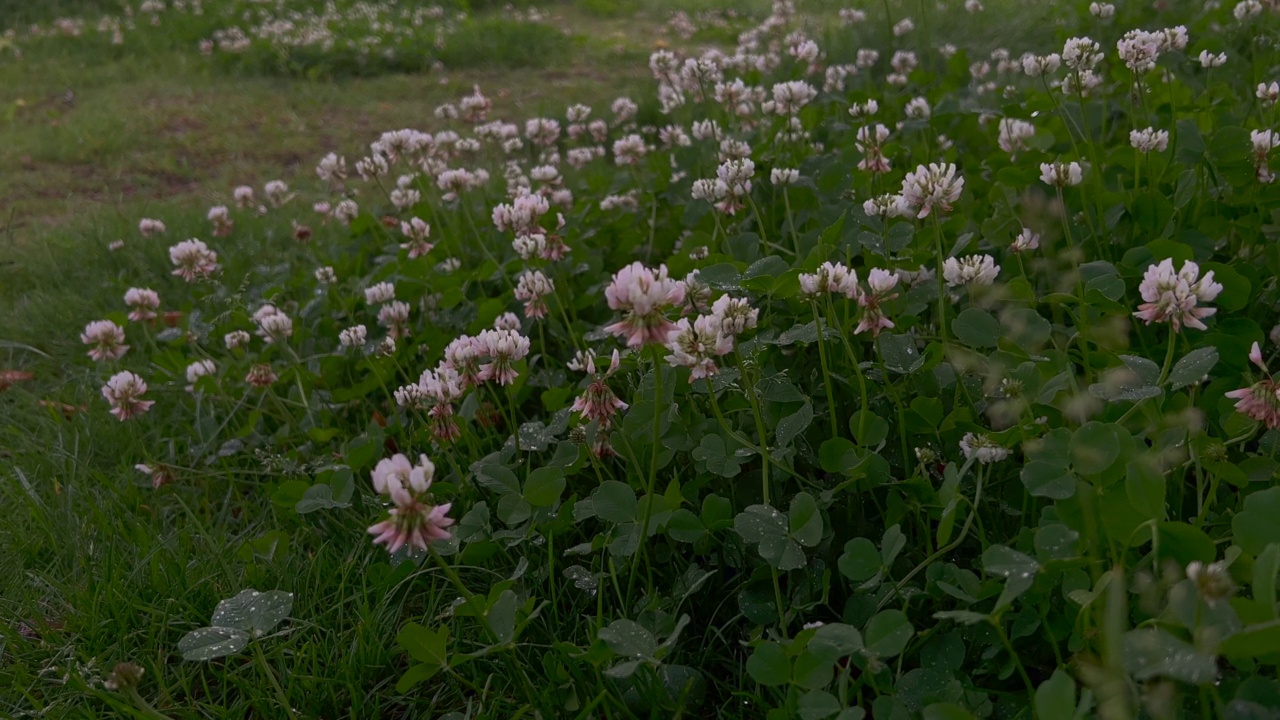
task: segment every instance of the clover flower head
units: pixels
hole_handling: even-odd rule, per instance
[[[379,461],[372,474],[372,482],[376,492],[389,500],[393,506],[389,509],[387,518],[367,529],[370,534],[375,536],[373,542],[385,546],[391,554],[407,546],[413,551],[425,552],[432,542],[447,540],[451,537],[448,529],[455,521],[447,516],[452,504],[433,505],[430,501],[429,491],[434,479],[435,465],[423,454],[416,465],[411,465],[407,457],[400,453]]]
[[[1149,266],[1138,289],[1143,300],[1134,316],[1148,323],[1168,322],[1176,333],[1184,326],[1203,330],[1207,329],[1202,320],[1216,313],[1217,308],[1204,306],[1214,300],[1223,289],[1222,285],[1213,280],[1214,272],[1210,271],[1201,276],[1199,265],[1189,260],[1184,262],[1180,270],[1175,271],[1172,259],[1167,258],[1160,263]]]
[[[145,413],[154,405],[154,401],[141,399],[148,389],[146,382],[139,376],[129,371],[123,371],[112,376],[102,388],[101,393],[111,406],[110,412],[122,422]]]
[[[605,327],[606,331],[626,340],[628,347],[637,347],[649,343],[666,343],[672,324],[665,313],[668,309],[680,306],[685,301],[685,284],[670,278],[665,264],[653,270],[638,262],[634,262],[618,271],[604,292],[610,309],[624,313],[622,319]]]
[[[992,440],[985,434],[976,434],[971,432],[965,434],[959,443],[965,459],[974,459],[983,464],[989,464],[1001,461],[1008,457],[1009,451]]]
[[[944,279],[949,287],[989,285],[993,284],[999,273],[1000,267],[990,255],[975,255],[962,258],[949,258],[945,260],[943,268]]]
[[[90,347],[88,354],[93,360],[100,362],[119,360],[130,348],[125,342],[125,333],[123,328],[108,320],[101,320],[88,323],[81,335],[81,341]]]

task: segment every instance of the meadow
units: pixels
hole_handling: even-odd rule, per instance
[[[0,508],[0,716],[76,718],[751,718],[816,720],[1009,718],[1280,717],[1280,524],[1280,387],[1269,372],[1280,354],[1280,200],[1270,155],[1280,143],[1280,2],[1101,2],[748,0],[530,3],[270,0],[0,1]]]

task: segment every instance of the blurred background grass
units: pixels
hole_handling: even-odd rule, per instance
[[[0,128],[6,140],[0,147],[0,242],[10,242],[104,214],[135,215],[155,203],[209,204],[208,193],[224,193],[237,184],[308,175],[315,160],[329,151],[358,152],[383,129],[430,126],[433,108],[478,84],[496,100],[495,116],[513,118],[561,111],[569,102],[605,102],[623,93],[647,99],[647,56],[658,46],[731,49],[739,30],[770,12],[768,0],[582,0],[544,3],[491,0],[444,0],[439,7],[443,17],[400,35],[390,54],[355,48],[368,25],[329,24],[338,41],[335,48],[282,48],[255,41],[245,52],[200,54],[199,43],[232,26],[246,29],[264,17],[302,19],[323,9],[325,0],[298,0],[266,4],[249,0],[203,0],[201,14],[192,13],[192,0],[167,0],[155,28],[133,3],[134,27],[117,46],[97,28],[101,17],[125,18],[121,0],[0,0]],[[1064,3],[990,0],[983,16],[968,16],[959,0],[949,0],[948,36],[965,37],[978,49],[1009,43],[1017,53],[1051,32],[1053,10]],[[809,27],[833,60],[851,60],[857,49],[885,35],[882,5],[868,4],[869,21],[858,28],[844,27],[837,18],[841,0],[805,0],[799,4]],[[664,28],[677,10],[694,18],[699,31],[685,40]],[[59,37],[54,24],[59,17],[81,20],[80,37]],[[422,6],[401,1],[378,3],[392,19]],[[892,3],[894,16],[920,11],[916,3]],[[339,13],[352,9],[356,0],[334,0]],[[32,22],[45,29],[45,37],[30,37]]]

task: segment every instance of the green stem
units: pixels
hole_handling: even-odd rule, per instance
[[[651,438],[651,447],[650,460],[645,488],[646,492],[645,505],[642,518],[639,548],[633,557],[627,585],[626,597],[628,606],[630,605],[635,581],[639,567],[639,563],[645,553],[647,534],[652,514],[654,485],[656,481],[657,467],[661,434],[662,375],[663,371],[660,346],[654,345],[654,411]]]
[[[870,414],[869,399],[865,378],[860,366],[860,362],[856,355],[845,331],[844,327],[840,327],[840,336],[849,359],[854,368],[859,387],[861,405],[859,414],[857,442],[864,445],[867,418]],[[828,295],[827,307],[830,325],[835,326],[834,319],[834,307]]]
[[[1167,379],[1172,367],[1173,355],[1174,357],[1177,334],[1171,330],[1166,354],[1157,385],[1161,387]]]
[[[784,637],[787,636],[787,624],[785,620],[785,606],[782,598],[778,570],[770,565],[770,570],[778,617],[779,627]],[[713,412],[721,426],[732,436],[741,440],[741,436],[728,425],[718,404],[715,393],[708,381],[708,393]],[[769,506],[768,483],[768,473],[769,459],[762,447],[762,465],[764,469],[763,496],[762,504]]]
[[[877,360],[880,367],[885,386],[888,390],[896,409],[904,468],[910,463],[909,453],[909,445],[906,428],[905,417],[905,409],[896,388],[889,378],[889,373],[883,359],[883,355],[880,349],[878,334],[874,341]]]
[[[294,349],[288,344],[286,339],[282,338],[278,342],[285,347],[288,353],[295,362],[294,375],[295,382],[300,394],[300,398],[304,407],[309,422],[314,428],[315,422],[307,395],[302,383],[301,376],[304,365],[300,357]]]
[[[768,506],[770,495],[770,459],[767,441],[767,434],[756,394],[754,388],[747,379],[745,364],[740,352],[735,352],[740,374],[740,380],[752,409],[758,435],[758,447],[762,461],[762,503]],[[714,392],[708,379],[708,392],[714,397]]]
[[[826,356],[822,325],[821,319],[818,312],[816,301],[811,301],[811,304],[817,331],[817,342],[820,358],[820,362],[823,373],[824,383],[829,409],[831,424],[831,433],[833,439],[837,438],[839,426],[836,413],[836,407],[833,394],[829,368]]]
[[[144,717],[154,720],[173,720],[170,716],[164,714],[159,711],[142,697],[138,692],[136,688],[130,688],[128,694],[131,699]]]
[[[948,336],[946,322],[946,307],[947,297],[944,270],[945,259],[943,248],[943,239],[941,225],[936,214],[934,218],[935,236],[935,250],[937,259],[936,280],[938,297],[937,301],[939,332],[939,336],[942,340],[945,349],[948,344]]]
[[[800,255],[800,246],[798,234],[795,227],[793,214],[791,208],[789,200],[789,194],[787,188],[784,186],[783,190],[784,204],[793,241],[794,251],[798,262]]]
[[[1081,273],[1077,270],[1075,276],[1079,307],[1078,322],[1079,326],[1076,330],[1079,339],[1085,384],[1088,385],[1091,371],[1091,361],[1088,346],[1088,337],[1090,326],[1088,315],[1089,308],[1087,303]],[[1066,216],[1067,211],[1062,186],[1057,186],[1057,193],[1062,214],[1060,216],[1064,234],[1064,238],[1069,246],[1071,243],[1071,235]]]
[[[296,714],[292,708],[284,691],[270,667],[261,649],[261,643],[254,641],[254,646],[256,659],[260,667],[266,675],[279,703],[281,704],[289,718],[296,718]]]
[[[877,606],[877,610],[883,609],[893,598],[899,596],[901,591],[914,576],[938,559],[949,553],[961,544],[966,538],[971,527],[981,499],[985,475],[980,468],[977,477],[975,493],[970,512],[956,539],[947,545],[937,550],[914,568],[895,585],[892,592],[886,595]],[[975,461],[971,458],[964,463],[959,472],[961,479],[965,475]]]
[[[499,637],[493,629],[485,611],[475,600],[475,596],[462,582],[453,567],[445,561],[434,548],[429,546],[429,552],[450,581],[463,597],[465,602],[480,621],[494,642],[499,642]]]
[[[1035,687],[1020,659],[1014,649],[999,619],[997,618],[991,618],[990,623],[995,629],[1007,651],[1010,655],[1026,687],[1029,696],[1034,695],[1035,691]]]
[[[509,403],[504,403],[498,393],[497,389],[487,382],[486,384],[489,390],[505,420],[509,425],[517,453],[521,450],[518,432],[514,410],[514,399]]]

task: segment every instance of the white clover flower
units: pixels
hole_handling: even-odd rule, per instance
[[[707,315],[698,315],[692,323],[688,318],[680,318],[670,330],[665,345],[672,352],[664,358],[673,367],[686,367],[691,369],[690,379],[695,380],[709,377],[720,372],[714,358],[727,354],[733,349],[733,337],[722,332],[720,319]]]
[[[355,201],[350,199],[343,199],[332,209],[332,216],[347,225],[359,215],[359,207]]]
[[[774,111],[779,115],[794,115],[817,96],[818,92],[814,87],[803,81],[790,81],[776,84],[772,88],[772,96],[774,104]]]
[[[1229,58],[1225,52],[1214,54],[1207,50],[1202,50],[1198,58],[1199,62],[1203,68],[1209,69],[1223,66]]]
[[[228,350],[233,350],[244,347],[250,342],[251,338],[250,334],[243,330],[235,330],[225,334],[224,339],[224,344]]]
[[[637,134],[630,134],[614,142],[612,149],[615,161],[618,166],[631,166],[638,165],[647,152],[647,146],[643,138]]]
[[[1170,28],[1166,28],[1156,33],[1161,36],[1160,45],[1161,52],[1178,51],[1185,50],[1189,42],[1189,37],[1187,27],[1181,25]]]
[[[1161,52],[1161,48],[1164,43],[1161,34],[1135,29],[1126,33],[1122,39],[1117,42],[1117,50],[1121,59],[1128,68],[1136,73],[1146,72],[1154,69]]]
[[[150,218],[142,218],[139,222],[139,233],[144,237],[150,237],[157,234],[161,234],[165,233],[167,228],[163,222],[159,220]]]
[[[813,297],[825,293],[842,294],[849,298],[856,298],[860,293],[857,274],[842,263],[825,262],[812,274],[802,273],[799,277],[799,282],[802,294],[809,297]]]
[[[372,305],[385,303],[395,299],[395,287],[393,283],[387,282],[380,282],[365,289],[364,292],[366,303]]]
[[[878,112],[879,108],[878,102],[872,98],[863,103],[859,103],[855,102],[851,104],[848,110],[849,115],[856,118],[874,115]]]
[[[989,255],[976,255],[963,258],[947,258],[944,263],[943,268],[944,279],[949,287],[987,285],[993,284],[999,273],[1001,267],[995,264],[994,259]]]
[[[293,324],[290,317],[273,306],[268,304],[259,309],[253,318],[259,327],[257,334],[264,338],[265,342],[272,343],[288,338],[293,334]]]
[[[1201,319],[1214,315],[1217,309],[1198,305],[1213,301],[1223,289],[1222,285],[1213,280],[1214,272],[1210,270],[1201,278],[1199,266],[1191,261],[1185,261],[1180,271],[1175,271],[1172,259],[1167,258],[1160,263],[1149,266],[1139,287],[1140,295],[1144,301],[1134,315],[1148,324],[1159,322],[1169,322],[1176,333],[1184,326],[1204,330],[1208,329]]]
[[[1233,14],[1236,20],[1243,22],[1247,19],[1255,17],[1262,13],[1263,9],[1262,3],[1257,0],[1243,0],[1233,8]]]
[[[264,193],[269,201],[273,205],[277,207],[281,206],[291,198],[288,185],[281,180],[273,180],[266,183],[264,187]]]
[[[964,178],[958,174],[955,164],[944,164],[934,163],[927,166],[921,165],[907,175],[902,184],[901,194],[906,205],[916,212],[916,217],[922,219],[937,211],[949,212],[952,208],[952,204],[957,201],[964,186]]]
[[[1114,17],[1116,10],[1114,4],[1106,3],[1092,2],[1089,7],[1089,13],[1093,16],[1103,20],[1108,20]]]
[[[775,168],[771,170],[771,183],[776,186],[784,186],[796,184],[799,180],[799,170],[788,168]]]
[[[238,208],[249,208],[255,206],[256,202],[254,189],[251,186],[243,185],[235,188],[233,192],[233,198]]]
[[[1028,77],[1038,77],[1042,75],[1048,75],[1057,71],[1060,66],[1062,59],[1059,54],[1053,53],[1043,56],[1039,56],[1029,53],[1023,56],[1021,63],[1023,71]]]
[[[901,195],[889,193],[874,197],[864,201],[863,206],[864,211],[867,215],[887,219],[893,217],[908,217],[913,213]]]
[[[1280,98],[1280,83],[1274,82],[1268,83],[1258,83],[1255,94],[1261,105],[1265,108],[1271,108]]]
[[[1027,148],[1026,142],[1034,136],[1036,127],[1027,121],[1011,118],[1002,118],[998,124],[998,145],[1002,150],[1011,154],[1022,151]]]
[[[959,443],[965,459],[974,459],[983,464],[989,464],[1001,461],[1008,457],[1009,451],[1005,448],[997,444],[984,434],[975,434],[971,432],[965,434]]]
[[[217,254],[199,239],[193,238],[180,242],[169,248],[169,254],[172,264],[177,268],[171,273],[189,282],[199,279],[209,277],[219,269]]]
[[[909,101],[905,107],[904,113],[907,118],[916,119],[928,119],[931,115],[931,108],[929,103],[925,97],[916,97]]]
[[[347,177],[347,171],[345,159],[335,153],[331,152],[320,160],[315,169],[315,173],[320,180],[333,184],[340,182]]]
[[[1234,594],[1236,588],[1226,561],[1219,561],[1207,564],[1197,561],[1193,561],[1186,567],[1186,577],[1196,585],[1197,592],[1205,599],[1206,603],[1212,606]]]
[[[1269,130],[1253,130],[1250,135],[1254,154],[1265,157],[1272,150],[1280,144],[1280,133]]]
[[[1063,63],[1073,70],[1082,71],[1092,70],[1103,57],[1100,45],[1088,37],[1073,37],[1066,40],[1061,55]]]
[[[1028,251],[1038,249],[1039,245],[1040,236],[1024,226],[1011,245],[1010,250],[1015,253],[1019,253]]]
[[[156,311],[160,306],[160,299],[157,292],[148,288],[129,288],[124,297],[124,302],[131,309],[128,317],[131,321],[138,322],[150,321],[157,316]]]
[[[339,335],[340,345],[344,348],[360,348],[364,346],[367,340],[367,328],[363,325],[356,325],[342,330]]]
[[[839,10],[838,15],[845,25],[849,25],[858,24],[866,21],[867,15],[865,11],[854,8],[843,8]]]
[[[381,325],[388,328],[389,336],[400,337],[408,334],[405,326],[409,318],[410,307],[407,303],[397,300],[393,300],[382,305],[378,313],[378,320]]]
[[[748,330],[756,328],[759,310],[750,306],[748,300],[741,298],[734,298],[728,295],[723,295],[713,303],[711,315],[718,322],[722,333],[731,336],[737,336]]]
[[[396,404],[400,407],[419,410],[426,409],[430,404],[430,397],[425,388],[420,384],[415,383],[402,386],[395,390],[393,394]]]
[[[324,266],[316,269],[315,274],[316,281],[321,284],[332,284],[338,281],[333,267],[329,266]]]
[[[521,322],[519,316],[512,312],[505,312],[494,319],[494,329],[501,331],[516,331],[521,329]]]
[[[112,376],[102,388],[101,393],[111,406],[111,414],[121,421],[146,413],[154,405],[154,401],[142,400],[142,395],[146,393],[148,387],[143,378],[129,371],[123,371]]]
[[[524,303],[524,313],[526,317],[533,319],[545,317],[547,310],[545,299],[555,293],[555,286],[553,281],[540,271],[534,270],[521,275],[514,293],[516,298]]]
[[[91,347],[87,354],[93,359],[100,362],[119,359],[128,351],[129,347],[125,342],[125,330],[108,319],[88,323],[81,335],[82,342]]]
[[[1061,162],[1053,163],[1040,163],[1041,174],[1040,179],[1047,184],[1057,187],[1076,186],[1082,182],[1083,172],[1082,168],[1078,162],[1065,163]]]
[[[188,365],[185,372],[188,385],[184,388],[188,392],[194,392],[196,382],[202,377],[211,376],[216,373],[216,365],[213,360],[207,359],[203,359],[194,362]]]
[[[1130,145],[1141,152],[1162,152],[1167,149],[1169,140],[1169,133],[1163,130],[1159,130],[1149,127],[1144,129],[1130,131]]]

